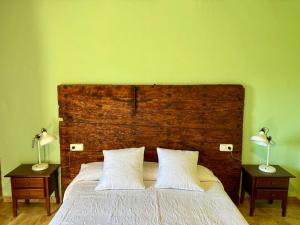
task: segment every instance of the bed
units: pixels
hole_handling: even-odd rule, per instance
[[[53,219],[50,225],[65,224],[193,224],[247,224],[233,203],[238,205],[241,163],[244,97],[244,88],[240,85],[58,85],[59,115],[61,119],[59,126],[60,134],[62,191],[65,195],[63,204]],[[205,188],[204,193],[168,189],[164,190],[153,188],[153,181],[145,180],[146,189],[142,191],[121,190],[117,191],[112,190],[100,192],[93,191],[97,181],[84,181],[76,179],[82,164],[98,161],[103,161],[102,149],[119,149],[134,146],[145,146],[145,162],[158,162],[156,150],[158,146],[171,149],[183,149],[200,152],[198,164],[210,170],[219,179],[211,181],[200,181]],[[221,143],[233,144],[235,150],[231,153],[218,151]],[[84,151],[70,151],[71,143],[84,143]]]
[[[199,166],[199,170],[201,185],[204,189],[204,192],[169,189],[160,189],[154,188],[155,180],[144,180],[146,190],[117,190],[95,191],[95,187],[98,181],[90,177],[84,179],[83,173],[79,173],[65,191],[64,202],[49,225],[78,225],[76,224],[107,225],[171,225],[195,225],[199,224],[214,225],[244,225],[248,223],[245,220],[224,190],[223,186],[217,177],[215,177],[211,171],[204,167]]]

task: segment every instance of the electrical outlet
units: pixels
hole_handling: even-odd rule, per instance
[[[224,151],[229,152],[233,151],[233,144],[220,144],[219,149],[220,151]]]
[[[70,151],[83,151],[84,147],[85,146],[81,143],[77,144],[70,144]]]

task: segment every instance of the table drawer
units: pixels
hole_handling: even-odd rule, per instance
[[[287,191],[282,190],[278,190],[262,189],[257,189],[256,192],[256,198],[259,199],[282,199],[286,197],[287,193]]]
[[[288,178],[257,178],[256,185],[256,187],[261,188],[288,188],[289,180]]]
[[[12,178],[12,183],[14,188],[43,188],[44,186],[44,182],[43,178]]]
[[[14,196],[17,198],[29,198],[27,199],[34,198],[44,198],[44,189],[14,189],[13,192],[14,192]]]

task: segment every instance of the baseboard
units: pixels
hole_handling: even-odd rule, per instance
[[[43,199],[30,199],[30,202],[35,203],[43,203],[46,201]],[[4,196],[3,198],[3,202],[10,203],[12,202],[12,198],[9,196]],[[50,199],[50,203],[56,203],[56,199],[55,196],[51,196]],[[17,201],[19,202],[25,202],[25,200],[24,199],[20,199],[20,200]]]

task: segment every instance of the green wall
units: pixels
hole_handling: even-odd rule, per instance
[[[300,197],[300,125],[299,121],[300,109],[299,103],[300,91],[300,28],[300,1],[292,0],[99,0],[0,0],[0,137],[1,145],[0,152],[2,176],[21,163],[36,161],[36,151],[31,149],[31,139],[44,125],[52,133],[58,134],[58,119],[56,85],[70,83],[122,84],[202,84],[228,83],[243,84],[246,91],[244,128],[243,163],[259,163],[265,161],[266,154],[262,149],[250,143],[249,137],[264,125],[268,127],[277,144],[272,148],[271,157],[272,163],[281,165],[298,177],[292,180],[289,195]],[[59,162],[59,146],[58,142],[50,147],[50,162]],[[9,180],[4,178],[3,186],[4,196],[10,196]]]

